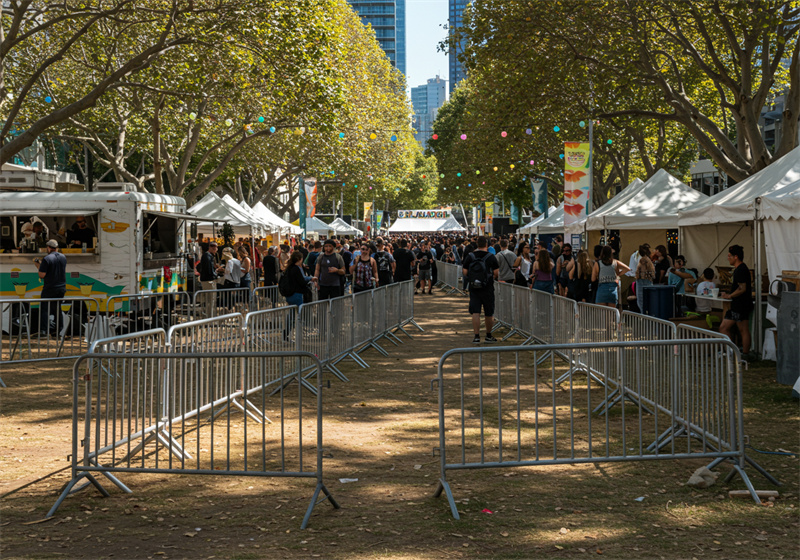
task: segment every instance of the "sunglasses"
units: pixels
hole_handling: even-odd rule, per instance
[[[80,225],[82,224],[86,224],[86,221],[76,221],[76,223]]]

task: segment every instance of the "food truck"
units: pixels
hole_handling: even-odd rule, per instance
[[[130,190],[103,190],[99,192],[40,192],[4,188],[8,174],[4,172],[0,174],[0,297],[38,298],[42,287],[34,261],[47,253],[45,242],[54,238],[67,259],[67,296],[86,296],[98,299],[103,311],[107,298],[118,295],[175,292],[185,290],[187,278],[187,224],[196,219],[186,213],[186,202],[180,197],[138,192],[130,184]]]

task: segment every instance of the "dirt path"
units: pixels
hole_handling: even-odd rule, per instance
[[[48,510],[69,474],[63,472],[12,494],[0,501],[3,558],[281,558],[285,557],[364,558],[520,558],[597,553],[617,557],[783,557],[797,551],[798,517],[796,484],[789,489],[789,499],[771,508],[757,508],[746,502],[729,502],[722,488],[698,492],[682,486],[695,465],[668,463],[562,467],[459,473],[450,479],[464,513],[460,522],[452,520],[445,499],[432,499],[438,476],[438,460],[431,452],[437,445],[437,396],[430,387],[440,355],[449,348],[472,346],[466,298],[438,294],[415,297],[417,322],[426,330],[407,329],[414,338],[397,347],[385,342],[388,358],[371,349],[362,355],[371,367],[365,370],[348,361],[340,364],[350,383],[331,378],[331,388],[324,391],[325,446],[331,457],[324,461],[324,480],[343,508],[335,511],[325,502],[316,507],[307,531],[298,530],[313,489],[312,481],[190,476],[126,475],[121,477],[135,492],[129,496],[111,487],[111,498],[103,499],[92,489],[67,499],[55,519],[38,524]],[[70,427],[69,369],[63,365],[21,368],[19,372],[2,372],[10,389],[4,390],[0,446],[3,492],[66,465],[63,452],[69,449]],[[774,458],[763,462],[778,476],[796,475],[798,465]],[[783,402],[782,411],[797,425],[796,411]]]

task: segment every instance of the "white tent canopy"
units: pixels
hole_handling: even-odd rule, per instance
[[[336,219],[332,221],[329,225],[335,232],[338,235],[342,235],[363,236],[363,232],[360,230],[348,224],[341,218],[337,217]]]
[[[667,229],[677,229],[679,212],[709,197],[685,184],[661,168],[621,203],[597,216],[589,216],[587,223],[587,230],[615,229],[635,229],[644,230]]]
[[[198,222],[198,231],[205,234],[215,235],[224,222],[232,226],[236,235],[250,235],[257,227],[250,223],[248,218],[239,209],[239,212],[234,212],[231,207],[227,204],[214,193],[210,192],[187,211],[187,213],[193,214],[204,221]],[[214,232],[214,224],[217,224],[217,232]]]
[[[760,214],[763,220],[767,266],[770,279],[775,279],[784,270],[800,270],[800,180],[762,197],[760,201]]]
[[[388,231],[391,233],[410,232],[460,232],[467,231],[457,221],[452,215],[445,218],[398,218],[391,226]]]
[[[306,217],[306,232],[329,236],[334,229],[329,225],[315,217]]]
[[[548,217],[537,224],[532,226],[529,231],[524,233],[529,233],[533,235],[550,235],[564,232],[564,203],[562,202],[556,209],[549,213]]]
[[[529,234],[533,233],[533,228],[536,226],[548,217],[556,210],[556,206],[551,206],[548,210],[547,215],[541,214],[530,222],[517,230],[517,235],[525,234]]]
[[[263,220],[253,212],[251,208],[243,202],[238,204],[230,195],[225,194],[221,200],[236,212],[241,212],[247,219],[249,223],[257,227],[260,235],[263,235],[270,231],[278,229]]]
[[[614,210],[626,202],[645,184],[641,179],[637,178],[613,197],[602,206],[583,219],[565,226],[565,233],[572,234],[580,234],[589,229],[587,224],[591,218],[593,224],[597,222],[600,217],[600,227],[595,229],[601,230],[603,229],[601,220],[604,215]]]
[[[303,232],[301,228],[290,223],[282,219],[270,210],[259,200],[252,208],[255,213],[263,220],[272,225],[281,231],[281,233],[295,235],[302,235]]]

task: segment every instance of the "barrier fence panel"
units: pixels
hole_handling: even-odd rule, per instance
[[[356,352],[360,351],[364,345],[368,344],[371,340],[372,303],[373,305],[372,293],[367,291],[351,295],[353,310],[352,341],[352,347],[354,351],[350,354],[360,359]]]
[[[439,262],[439,280],[448,288],[447,293],[449,294],[458,292],[463,294],[465,288],[462,288],[461,284],[462,272],[463,268],[459,265],[451,263]]]
[[[610,407],[631,396],[626,393],[634,393],[652,400],[659,394],[663,398],[675,396],[674,386],[675,380],[673,375],[675,358],[674,354],[668,346],[662,346],[647,352],[640,346],[633,346],[622,351],[620,360],[638,364],[638,370],[629,367],[622,370],[623,376],[620,380],[619,393],[610,401],[604,404],[604,408]],[[672,340],[676,338],[676,325],[668,321],[628,311],[622,311],[620,325],[620,341],[657,341]],[[670,408],[673,404],[661,401],[663,405]],[[657,415],[659,411],[652,411]]]
[[[387,320],[386,329],[388,333],[393,333],[399,328],[401,321],[402,292],[403,286],[399,283],[394,283],[387,286],[386,306]]]
[[[76,357],[87,352],[90,342],[101,337],[98,319],[100,307],[96,299],[86,297],[66,297],[62,298],[28,299],[0,299],[0,313],[2,328],[0,335],[0,364],[49,361]]]
[[[323,300],[302,305],[299,314],[300,318],[299,325],[296,335],[299,339],[298,349],[313,355],[324,365],[329,359],[328,347],[329,341],[328,337],[330,317],[330,300]]]
[[[245,319],[245,351],[252,353],[272,353],[296,349],[297,342],[293,340],[293,332],[297,321],[298,309],[295,305],[249,313]],[[253,358],[248,360],[245,371],[248,378],[247,384],[253,393],[280,384],[286,384],[294,380],[299,363],[294,363],[293,367],[287,367],[291,364],[280,358],[260,359]],[[309,382],[301,378],[302,385],[312,393],[316,394],[316,388]],[[253,400],[250,395],[245,395],[247,403],[253,405]],[[265,381],[266,385],[258,386],[257,381]]]
[[[247,409],[245,404],[238,401],[243,383],[244,364],[237,364],[235,372],[240,377],[233,392],[228,385],[220,383],[224,376],[214,369],[220,366],[219,361],[198,358],[194,360],[178,362],[180,368],[172,371],[169,381],[172,385],[168,393],[170,410],[176,410],[181,417],[190,417],[204,413],[211,409],[214,403],[224,400],[251,416],[256,421],[262,420]],[[171,327],[167,334],[171,352],[182,354],[195,354],[213,352],[240,352],[243,348],[244,317],[239,312],[214,318],[186,323]],[[237,394],[228,399],[233,393]]]
[[[347,296],[330,299],[330,314],[327,331],[328,345],[328,361],[322,365],[343,381],[348,381],[347,377],[335,365],[347,356],[352,348],[353,333],[352,328],[353,314],[352,297]]]
[[[619,340],[619,331],[620,315],[617,308],[581,302],[577,302],[578,320],[577,341],[584,343],[596,343],[595,347],[583,352],[574,355],[576,363],[575,367],[594,377],[600,383],[610,383],[615,387],[619,381],[617,369],[618,353],[617,349],[609,349],[603,344]]]
[[[504,327],[514,330],[513,295],[513,285],[499,282],[494,282],[495,311],[494,316],[495,325],[494,328]]]
[[[504,341],[516,334],[522,336],[526,342],[531,339],[533,331],[532,321],[533,317],[531,302],[531,291],[528,287],[509,284],[500,284],[504,286],[510,286],[511,298],[511,305],[509,313],[511,330],[503,338]]]
[[[252,311],[257,311],[279,307],[286,306],[287,304],[284,297],[279,292],[278,286],[258,287],[252,293],[250,309]]]
[[[372,313],[370,339],[366,346],[359,350],[359,353],[370,347],[374,348],[384,356],[388,356],[388,352],[377,343],[384,335],[386,331],[386,288],[378,288],[371,290],[372,298]]]
[[[110,336],[123,335],[158,328],[168,330],[171,326],[192,320],[190,295],[186,292],[173,292],[169,293],[161,293],[126,295],[118,295],[107,298],[105,308],[106,312],[101,318],[108,323],[106,327]]]
[[[410,324],[414,326],[421,332],[424,330],[414,321],[414,280],[409,280],[399,283],[402,287],[401,292],[401,321],[399,329],[400,330],[410,337],[404,327]]]
[[[89,354],[80,358],[74,366],[71,479],[48,514],[52,516],[77,483],[85,478],[104,495],[109,495],[94,476],[99,473],[105,476],[124,491],[131,492],[116,476],[125,473],[144,473],[308,478],[316,480],[316,487],[301,525],[304,530],[321,492],[335,508],[339,507],[324,484],[322,466],[323,436],[321,364],[314,356],[302,352],[254,353],[203,352],[194,355],[156,354],[126,355],[112,354]],[[212,407],[212,422],[184,417],[180,408],[174,408],[176,399],[162,400],[175,386],[171,379],[174,371],[191,371],[200,376],[200,370],[187,366],[188,362],[197,360],[214,362],[212,383],[232,389],[239,384],[238,364],[253,359],[285,361],[287,371],[298,360],[302,360],[304,368],[296,368],[297,391],[280,391],[280,426],[257,425],[231,414],[231,407],[219,402],[223,414]],[[305,406],[300,381],[301,371],[305,368],[316,369],[318,382],[315,407]],[[177,458],[172,452],[172,444],[157,438],[144,439],[148,436],[140,426],[159,423],[186,452]],[[101,376],[100,363],[125,362],[109,365],[109,369],[138,373],[136,379]],[[266,368],[260,368],[261,377],[251,379],[260,387],[267,383]],[[199,387],[205,380],[195,377],[187,381]],[[245,383],[242,389],[247,394],[252,388]],[[124,446],[115,445],[124,439]]]
[[[245,314],[249,311],[251,302],[251,292],[249,288],[226,288],[228,289],[205,290],[201,290],[194,293],[193,300],[193,318],[196,320],[212,318],[222,315],[233,313],[238,313]]]
[[[460,518],[447,478],[449,470],[459,470],[548,465],[676,459],[708,459],[712,466],[730,460],[735,473],[740,473],[755,502],[759,500],[745,471],[744,438],[742,428],[741,374],[737,360],[738,350],[729,341],[720,339],[607,342],[614,349],[654,351],[659,348],[678,349],[678,354],[691,356],[691,360],[678,360],[677,377],[690,386],[695,394],[714,395],[718,401],[709,414],[713,419],[698,415],[682,416],[683,410],[670,410],[640,395],[633,394],[634,398],[660,410],[663,417],[701,437],[701,442],[673,439],[668,447],[648,451],[647,446],[662,431],[655,418],[643,406],[623,408],[622,414],[598,419],[589,413],[595,403],[608,397],[609,389],[588,377],[586,385],[569,384],[559,388],[555,386],[555,368],[537,365],[543,352],[588,351],[594,344],[555,345],[457,349],[445,353],[439,361],[438,376],[440,482],[435,495],[446,493],[453,517]],[[621,367],[650,376],[656,373],[651,370],[638,370],[636,362],[623,362]]]

